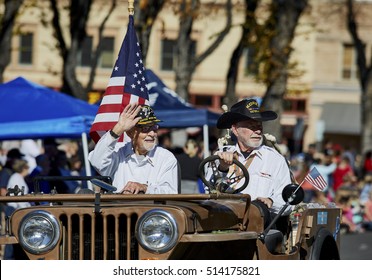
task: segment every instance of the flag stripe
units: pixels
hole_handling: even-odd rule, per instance
[[[124,86],[111,86],[106,89],[106,95],[108,95],[115,94],[115,95],[119,94],[123,95],[124,90]]]
[[[98,131],[100,136],[102,136],[104,133],[101,132],[104,131],[106,132],[108,130],[106,130],[108,125],[111,125],[112,128],[117,122],[116,120],[113,122],[98,122],[95,124],[95,128],[97,132]]]
[[[124,76],[121,76],[117,77],[111,77],[109,81],[108,87],[118,86],[122,86],[123,87],[125,83],[125,78]]]
[[[114,112],[116,113],[107,113],[97,114],[95,120],[96,123],[103,122],[111,122],[116,123],[119,117],[119,112]]]
[[[306,176],[309,178],[306,178],[314,184],[315,184],[325,185],[326,187],[326,183],[324,179],[322,178],[316,177],[318,178],[314,178],[310,176]]]
[[[105,95],[102,100],[101,103],[101,105],[112,104],[121,104],[122,102],[123,94],[121,93],[122,94],[109,95]],[[107,91],[106,92],[107,94]]]
[[[122,103],[118,104],[109,104],[101,105],[98,111],[98,114],[107,113],[117,112],[117,113],[121,111]]]

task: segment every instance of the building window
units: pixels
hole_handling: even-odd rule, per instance
[[[342,69],[342,78],[346,80],[354,79],[358,77],[358,73],[356,61],[356,53],[353,45],[351,44],[344,44],[343,47],[343,59],[342,64],[343,62]]]
[[[198,106],[202,106],[204,107],[208,106],[206,107],[212,106],[212,96],[204,95],[195,95],[195,102],[194,104]]]
[[[206,95],[190,94],[189,98],[189,102],[197,107],[202,108],[207,108],[220,109],[222,104],[223,96],[213,95]]]
[[[162,40],[162,46],[161,65],[161,70],[169,71],[173,70],[173,64],[175,53],[175,49],[176,41],[174,40],[164,39],[166,40]]]
[[[92,47],[93,37],[91,36],[87,36],[84,40],[82,44],[81,52],[79,53],[78,60],[78,65],[84,67],[86,67],[91,66],[92,52]]]
[[[28,65],[32,64],[33,43],[33,34],[31,33],[26,34],[20,35],[20,39],[19,58],[19,63],[22,64],[28,64]]]
[[[164,39],[163,41],[162,39],[161,58],[161,70],[168,71],[172,71],[174,68],[177,62],[176,55],[176,44],[177,44],[176,40]],[[190,53],[192,58],[195,56],[196,52],[196,41],[193,40],[191,45],[191,49]]]
[[[284,102],[284,111],[292,113],[300,113],[298,112],[305,113],[306,111],[306,100],[304,99],[285,99]]]
[[[114,59],[114,38],[112,37],[105,37],[101,40],[103,40],[102,45],[102,50],[100,58],[100,64],[99,62],[100,67],[105,68],[111,68],[113,67]]]
[[[244,71],[246,76],[257,76],[259,72],[258,71],[258,66],[256,62],[255,61],[256,51],[254,47],[252,46],[245,48],[245,67]]]

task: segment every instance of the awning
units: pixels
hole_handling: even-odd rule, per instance
[[[356,104],[344,103],[324,103],[323,110],[320,119],[325,122],[325,131],[323,131],[327,133],[346,134],[361,134],[361,126],[360,105]]]

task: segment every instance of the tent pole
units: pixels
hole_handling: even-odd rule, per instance
[[[208,157],[210,155],[209,146],[209,135],[208,126],[209,125],[205,124],[203,126],[203,132],[204,148],[204,158]]]
[[[86,172],[86,176],[91,176],[91,173],[90,164],[88,160],[88,144],[87,135],[84,131],[82,134],[82,143],[84,155],[84,161]],[[93,187],[91,182],[89,181],[87,181],[88,189],[93,190]]]

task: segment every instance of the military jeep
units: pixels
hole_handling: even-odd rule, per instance
[[[73,177],[77,179],[90,179],[96,191],[73,194],[45,194],[37,192],[25,195],[11,195],[0,198],[0,203],[28,201],[34,205],[30,207],[16,210],[11,216],[5,218],[5,224],[0,239],[0,245],[13,244],[18,259],[73,260],[147,260],[183,259],[196,260],[202,259],[211,260],[217,259],[224,260],[252,259],[275,260],[339,259],[340,227],[341,209],[311,204],[301,204],[301,192],[297,185],[288,185],[282,195],[287,202],[283,209],[298,204],[290,216],[277,215],[268,226],[264,228],[264,212],[261,205],[252,201],[250,195],[236,193],[226,186],[226,180],[207,194],[139,195],[126,195],[113,193],[113,187],[103,180],[92,177]],[[293,216],[299,217],[299,225],[293,226]]]

